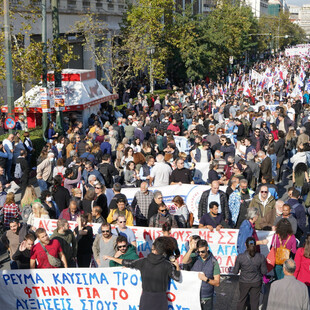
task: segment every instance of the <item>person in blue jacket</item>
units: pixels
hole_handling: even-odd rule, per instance
[[[256,208],[249,208],[247,214],[247,219],[243,221],[239,229],[238,237],[237,242],[237,250],[238,254],[244,253],[246,249],[246,242],[247,238],[252,237],[256,240],[257,250],[258,254],[260,252],[259,245],[266,245],[269,241],[266,239],[259,241],[258,238],[255,228],[255,222],[257,221],[259,214],[259,210]]]

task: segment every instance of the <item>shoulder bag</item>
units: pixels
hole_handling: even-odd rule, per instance
[[[62,264],[60,259],[57,258],[49,254],[49,253],[43,244],[40,242],[41,245],[47,255],[48,259],[48,262],[54,267],[61,267]]]

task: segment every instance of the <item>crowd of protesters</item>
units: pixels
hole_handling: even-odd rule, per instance
[[[258,240],[256,230],[276,231],[271,244],[276,251],[285,249],[287,257],[278,260],[274,266],[274,278],[279,280],[294,276],[307,285],[310,295],[310,243],[308,219],[310,207],[310,187],[308,171],[310,164],[310,107],[309,103],[310,83],[310,67],[308,58],[287,58],[282,56],[256,63],[252,69],[219,76],[217,82],[208,78],[196,84],[189,82],[168,92],[163,101],[156,95],[147,100],[144,87],[135,93],[129,88],[123,95],[123,105],[116,107],[103,103],[97,114],[90,115],[87,126],[76,119],[74,112],[64,118],[64,135],[57,134],[54,122],[50,121],[45,133],[46,143],[38,158],[33,159],[34,149],[29,133],[25,133],[23,139],[18,133],[9,135],[0,145],[0,203],[5,231],[1,239],[10,252],[11,268],[89,267],[92,263],[100,267],[110,267],[118,265],[135,266],[127,262],[137,258],[135,233],[127,226],[160,227],[168,239],[172,228],[191,228],[196,219],[199,229],[218,230],[225,228],[239,228],[237,248],[238,254],[234,272],[240,273],[240,297],[238,309],[244,309],[249,294],[252,309],[258,309],[259,295],[263,277],[267,274],[266,258],[259,254],[259,245],[266,245],[268,240]],[[202,309],[212,309],[214,288],[220,284],[220,269],[205,240],[192,235],[187,253],[181,262],[184,269],[203,272],[198,277],[202,280],[201,301]],[[188,209],[183,198],[178,195],[173,198],[174,212],[170,213],[161,191],[148,188],[177,184],[206,184],[210,186],[200,197],[197,219]],[[57,219],[57,228],[50,238],[44,229],[34,227],[34,218]],[[15,200],[15,193],[9,190],[13,180],[19,184],[22,198],[18,204]],[[137,191],[131,204],[121,189],[137,187]],[[209,164],[208,178],[204,180],[198,176],[200,164]],[[178,247],[174,244],[164,254],[178,258]],[[101,223],[101,231],[94,239],[91,223]],[[293,183],[287,192],[287,201],[280,200],[288,180]],[[110,187],[115,195],[109,203],[105,192]],[[40,187],[40,198],[30,183],[34,181]],[[76,221],[78,224],[74,231],[70,231],[68,221]],[[268,309],[277,308],[277,299],[273,297]],[[302,306],[309,302],[307,294]],[[36,160],[35,170],[30,164]]]

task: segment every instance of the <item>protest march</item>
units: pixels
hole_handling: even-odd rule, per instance
[[[68,112],[64,118],[64,132],[57,132],[54,115],[50,113],[50,119],[44,133],[45,144],[37,157],[30,132],[17,130],[0,142],[0,189],[1,243],[8,252],[10,270],[1,269],[0,282],[1,294],[0,303],[6,309],[122,309],[138,310],[191,309],[215,309],[223,296],[215,293],[225,277],[238,276],[238,296],[237,309],[244,309],[251,304],[251,309],[309,309],[310,281],[310,184],[309,177],[310,155],[310,44],[290,46],[284,51],[256,62],[251,66],[239,65],[218,75],[217,79],[209,77],[196,82],[190,81],[167,87],[164,97],[154,94],[147,95],[143,81],[135,79],[128,84],[121,97],[121,104],[115,105],[104,102],[85,120],[81,121],[76,113]],[[23,118],[19,118],[17,128],[24,129]],[[292,292],[287,292],[287,287],[293,287]]]

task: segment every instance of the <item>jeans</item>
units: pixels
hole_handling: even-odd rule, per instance
[[[296,149],[292,149],[294,150],[287,151],[288,158],[288,162],[287,166],[291,169],[292,169],[293,165],[290,160],[292,157],[292,156],[296,154]]]
[[[10,269],[13,270],[14,270],[18,269],[18,265],[16,261],[12,260],[10,262]]]
[[[47,182],[42,179],[38,179],[37,182],[39,186],[41,191],[47,190],[48,189]]]
[[[12,161],[12,159],[8,159],[6,163],[6,175],[9,182],[12,180],[11,177]]]
[[[282,265],[275,265],[274,272],[275,272],[275,276],[276,280],[279,280],[284,278],[283,267]]]

